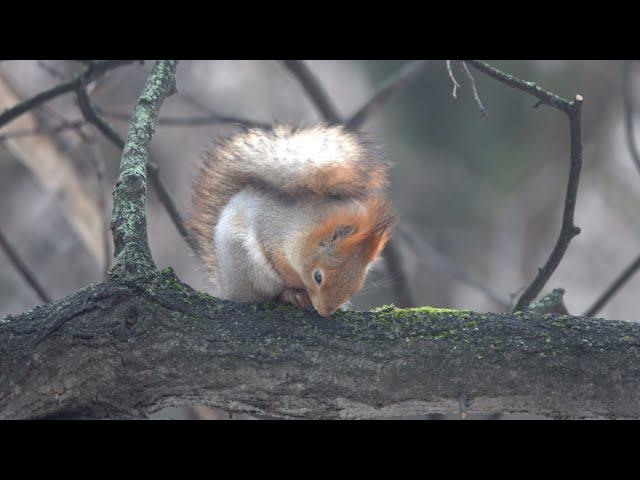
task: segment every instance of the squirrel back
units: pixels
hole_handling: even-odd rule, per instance
[[[241,233],[246,244],[249,229],[253,229],[251,242],[272,265],[272,249],[264,252],[266,244],[297,242],[305,245],[292,244],[288,249],[309,258],[316,245],[326,245],[330,238],[341,240],[330,253],[334,256],[347,254],[357,248],[361,255],[359,262],[369,264],[388,241],[393,220],[390,205],[384,192],[387,182],[387,166],[373,145],[338,126],[321,126],[299,129],[278,125],[271,130],[252,129],[216,141],[216,146],[205,154],[194,179],[191,192],[192,210],[187,224],[196,250],[201,258],[215,287],[221,282],[216,241],[223,211],[238,194],[250,191],[282,203],[257,202],[266,209],[283,211],[268,212],[268,218],[286,216],[290,219],[305,208],[304,215],[296,220],[282,219],[282,237],[276,241],[262,232],[270,228],[256,226],[257,220],[249,220],[238,202],[233,203],[236,238]],[[304,283],[290,278],[304,276],[300,264],[307,261],[282,261],[274,266],[275,273],[284,279],[283,286],[304,290]]]

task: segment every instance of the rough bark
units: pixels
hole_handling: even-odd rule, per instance
[[[183,285],[169,269],[139,277],[93,285],[59,302],[4,319],[0,324],[0,418],[141,418],[165,406],[191,404],[211,405],[228,410],[288,418],[371,418],[457,412],[462,398],[469,412],[525,412],[563,418],[602,417],[640,417],[640,324],[536,313],[488,314],[452,310],[383,308],[372,312],[342,312],[327,320],[283,305],[241,305],[216,299]]]

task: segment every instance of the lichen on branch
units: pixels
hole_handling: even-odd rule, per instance
[[[113,192],[114,203],[111,228],[113,233],[115,252],[115,263],[109,274],[111,278],[129,274],[140,275],[155,269],[149,248],[146,227],[146,204],[148,147],[155,130],[155,122],[164,99],[175,92],[175,73],[177,62],[169,59],[156,62],[135,108],[123,150],[119,178]]]

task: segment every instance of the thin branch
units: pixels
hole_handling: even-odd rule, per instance
[[[625,135],[629,152],[634,163],[640,173],[640,152],[635,139],[634,130],[634,118],[633,101],[631,93],[631,61],[624,61],[622,71],[622,89],[624,116]],[[630,265],[625,268],[613,282],[584,314],[586,316],[592,316],[599,312],[608,302],[640,268],[640,255]]]
[[[164,207],[172,222],[179,233],[189,246],[193,249],[194,247],[192,240],[181,216],[167,188],[164,184],[159,174],[159,168],[154,162],[148,161],[148,171],[151,182],[156,192],[161,203]]]
[[[51,76],[59,80],[68,80],[68,77],[61,71],[56,67],[53,66],[42,60],[38,60],[37,65],[45,71]]]
[[[482,102],[478,92],[476,84],[475,79],[469,70],[467,66],[465,61],[462,61],[462,65],[465,72],[470,81],[475,101],[483,117],[486,117],[488,113]]]
[[[512,303],[506,298],[491,289],[475,278],[461,267],[452,259],[435,248],[423,239],[419,235],[415,230],[406,224],[397,226],[398,233],[407,241],[419,258],[427,257],[433,260],[436,267],[452,276],[453,278],[470,287],[479,291],[492,301],[506,310],[510,309]]]
[[[63,131],[72,130],[77,130],[86,124],[86,121],[82,120],[74,120],[72,121],[65,121],[57,125],[52,126],[46,125],[39,125],[35,128],[15,130],[4,134],[0,134],[0,143],[11,138],[15,138],[38,135],[51,135],[59,133]]]
[[[633,161],[640,173],[640,151],[635,139],[634,128],[634,114],[633,101],[631,91],[631,61],[623,61],[622,84],[622,89],[624,116],[625,134],[629,151]]]
[[[68,81],[55,86],[38,94],[12,107],[5,110],[0,116],[0,127],[10,122],[19,116],[34,108],[46,102],[64,94],[72,92],[78,89],[82,84],[86,84],[98,78],[110,70],[133,62],[133,60],[109,60],[107,61],[97,61],[89,63],[87,67],[84,71]]]
[[[155,268],[149,248],[146,225],[146,174],[148,159],[148,146],[155,129],[154,123],[165,98],[175,92],[175,73],[177,62],[172,60],[161,60],[156,62],[150,74],[134,111],[132,120],[123,149],[119,178],[113,192],[112,230],[114,242],[115,263],[109,274],[114,277],[134,273],[144,273]]]
[[[7,256],[14,267],[21,275],[25,281],[34,291],[42,302],[46,303],[50,303],[51,299],[40,284],[33,273],[29,269],[16,252],[2,232],[0,230],[0,246]]]
[[[331,124],[338,124],[342,123],[342,118],[335,106],[315,75],[311,72],[306,64],[301,60],[286,60],[282,62],[288,70],[293,74],[304,89],[308,96],[312,101],[314,105],[321,114],[325,121]]]
[[[541,105],[548,105],[560,110],[568,114],[572,112],[574,108],[574,102],[565,99],[554,93],[540,87],[533,82],[525,81],[495,68],[484,62],[477,60],[466,60],[475,68],[485,74],[498,81],[511,87],[525,92],[537,98]]]
[[[629,265],[623,271],[584,314],[585,317],[591,317],[598,313],[608,302],[636,272],[640,271],[640,255]]]
[[[481,61],[475,60],[468,61],[478,70],[496,80],[511,87],[525,92],[537,98],[540,104],[549,105],[565,113],[568,117],[570,130],[570,164],[569,175],[564,205],[561,230],[557,241],[549,257],[532,282],[525,290],[516,304],[514,311],[520,311],[526,309],[533,300],[537,297],[559,265],[572,239],[580,233],[580,229],[574,224],[574,215],[582,161],[582,97],[577,94],[574,101],[569,101],[538,86],[533,82],[528,82],[503,72]]]
[[[88,142],[94,166],[95,174],[95,179],[97,187],[98,204],[102,217],[103,226],[102,230],[103,250],[103,272],[105,281],[108,277],[108,273],[111,265],[110,217],[110,213],[108,210],[108,203],[106,196],[109,190],[105,184],[106,163],[104,157],[97,144],[95,136],[91,135]]]
[[[457,81],[453,73],[452,69],[451,60],[446,60],[446,68],[451,81],[453,86],[452,93],[452,97],[457,100],[457,90],[461,88],[460,84]]]
[[[405,89],[415,81],[422,73],[427,66],[429,62],[428,60],[419,60],[410,62],[404,65],[396,72],[387,79],[384,83],[360,109],[345,122],[345,127],[350,130],[356,130],[362,126],[370,116],[374,114],[379,108],[395,94]]]
[[[389,275],[393,281],[393,286],[395,302],[398,306],[404,308],[414,306],[413,296],[412,296],[406,273],[402,265],[402,260],[401,251],[398,246],[398,242],[394,240],[388,242],[382,254],[387,266]]]
[[[207,115],[187,117],[174,117],[168,116],[159,118],[156,125],[174,127],[205,126],[219,124],[236,124],[245,128],[255,128],[268,129],[272,127],[271,123],[239,117],[222,115],[214,113]],[[102,115],[120,120],[129,121],[132,115],[122,112],[115,112],[105,110],[95,105],[95,110]]]
[[[124,149],[125,142],[115,130],[105,121],[101,118],[94,108],[89,97],[85,87],[81,86],[76,92],[76,96],[80,110],[85,120],[93,125],[105,136],[121,150]]]

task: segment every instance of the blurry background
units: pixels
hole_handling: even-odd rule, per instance
[[[462,87],[455,101],[451,95],[452,86],[443,61],[432,61],[415,82],[388,102],[361,128],[382,145],[395,165],[392,171],[392,197],[401,220],[415,240],[398,237],[411,292],[417,304],[497,312],[505,309],[479,290],[452,276],[449,270],[457,267],[508,302],[511,295],[521,292],[547,258],[558,236],[569,165],[568,121],[563,114],[545,106],[533,110],[534,98],[505,86],[472,69],[488,116],[481,117],[464,73],[457,64],[453,71]],[[111,191],[117,175],[120,152],[96,130],[86,125],[41,136],[0,137],[0,228],[52,298],[60,298],[104,277],[104,232],[101,212],[111,210]],[[584,163],[574,223],[582,228],[544,292],[560,286],[566,289],[565,301],[571,314],[581,314],[640,251],[640,175],[632,163],[624,138],[621,86],[621,61],[494,61],[490,64],[570,99],[579,93],[584,99]],[[182,61],[176,78],[180,92],[165,102],[160,117],[202,117],[210,112],[260,121],[310,125],[321,119],[296,79],[277,61]],[[238,130],[232,123],[191,126],[158,125],[151,147],[151,158],[159,165],[160,174],[182,213],[187,213],[189,181],[201,151],[216,137]],[[404,61],[310,61],[306,63],[317,76],[344,117],[350,116]],[[197,289],[208,290],[202,271],[151,189],[148,199],[148,230],[153,256],[159,267],[172,266],[181,279]],[[8,98],[25,99],[82,70],[82,64],[70,61],[4,61],[0,63],[0,111],[13,104]],[[152,64],[148,62],[114,69],[91,90],[92,102],[106,112],[130,115]],[[59,98],[0,129],[0,135],[36,127],[44,130],[81,118],[73,93]],[[21,312],[41,302],[0,251],[0,316]],[[611,319],[640,321],[639,274],[598,314]],[[393,302],[390,278],[381,264],[353,305],[360,310]],[[124,137],[128,123],[124,118],[106,117]],[[634,91],[640,89],[640,65],[632,73]],[[60,187],[76,177],[72,193]],[[81,218],[70,219],[66,212],[75,210]]]

